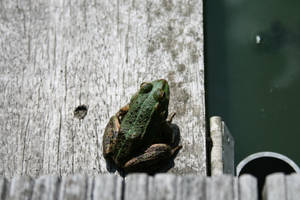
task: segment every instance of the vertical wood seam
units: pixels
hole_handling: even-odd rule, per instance
[[[284,184],[283,188],[284,186],[284,191],[285,195],[283,196],[285,196],[285,200],[289,200],[288,199],[287,191],[288,193],[287,188],[287,182],[286,175],[284,175]]]
[[[67,68],[69,53],[69,51],[66,52],[65,67],[64,79],[65,85],[65,93],[64,97],[65,109],[65,116],[67,112],[67,96],[68,92],[67,94],[68,90],[67,75],[68,70]]]
[[[99,169],[101,168],[100,155],[99,156],[100,150],[100,146],[98,133],[96,123],[95,121],[94,130],[95,128],[96,142],[96,150],[97,152],[96,161],[98,161],[98,165]]]
[[[125,180],[126,179],[122,178],[121,187],[121,200],[124,200],[125,198]],[[117,185],[118,179],[117,181],[117,177],[115,177],[116,182],[115,185]],[[117,195],[115,197],[116,200],[118,200],[117,197]],[[115,191],[115,195],[116,194],[118,193]]]
[[[60,169],[58,169],[60,177],[61,175],[61,170],[60,155],[60,148],[61,136],[62,120],[62,113],[60,108],[59,113],[60,117],[59,126],[58,134],[57,149],[57,167]]]
[[[21,174],[24,174],[24,171],[23,173],[25,162],[24,164],[25,160],[25,155],[26,147],[27,133],[30,120],[30,116],[29,114],[25,129],[24,134],[23,144],[22,157],[22,163]],[[26,170],[25,173],[26,175]]]
[[[57,36],[56,25],[55,27],[54,36],[54,40],[53,55],[53,66],[55,69],[56,65],[56,55],[57,41]]]

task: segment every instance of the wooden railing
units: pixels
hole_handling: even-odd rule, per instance
[[[21,176],[15,177],[10,180],[4,178],[0,178],[0,199],[3,200],[61,200],[65,199],[80,200],[138,200],[179,200],[183,199],[212,200],[258,200],[257,186],[257,182],[255,178],[249,175],[244,175],[238,178],[228,175],[223,175],[211,177],[207,177],[196,175],[188,175],[178,176],[170,174],[158,174],[154,176],[148,176],[144,174],[136,174],[130,175],[123,179],[117,175],[98,175],[93,177],[84,175],[74,175],[62,177],[51,175],[47,175],[34,179],[27,176]],[[295,174],[286,176],[282,174],[275,174],[267,177],[264,192],[264,200],[299,200],[300,196],[300,175]]]

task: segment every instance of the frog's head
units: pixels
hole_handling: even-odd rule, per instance
[[[152,82],[153,88],[153,96],[156,101],[161,103],[162,104],[168,104],[169,102],[169,97],[170,95],[168,82],[166,80],[162,79],[160,79]]]
[[[146,104],[148,108],[152,107],[152,112],[158,114],[159,114],[160,118],[163,119],[167,118],[168,112],[168,107],[170,94],[168,82],[163,79],[159,79],[161,80],[156,80],[152,82],[146,82],[141,84],[141,87],[138,93],[141,94],[145,94],[148,96],[145,100]]]

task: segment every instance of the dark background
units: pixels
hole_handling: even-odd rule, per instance
[[[216,115],[221,116],[227,125],[236,142],[235,148],[236,164],[250,154],[262,151],[272,151],[286,155],[300,165],[300,111],[299,107],[300,101],[300,0],[281,1],[277,0],[210,0],[204,2],[205,53],[206,75],[206,93],[207,113],[208,117]]]

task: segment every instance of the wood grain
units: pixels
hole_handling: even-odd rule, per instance
[[[282,173],[274,173],[276,174],[272,174],[266,177],[265,184],[263,190],[263,200],[287,200],[286,187],[285,175]]]
[[[17,175],[30,175],[34,177],[45,174],[65,175],[79,173],[93,175],[107,172],[106,164],[102,156],[102,137],[104,128],[110,117],[122,106],[126,104],[142,82],[162,78],[167,79],[171,88],[170,113],[176,112],[177,114],[173,122],[180,128],[182,148],[175,160],[175,167],[169,171],[178,174],[191,173],[206,174],[204,81],[202,0],[159,0],[149,1],[121,0],[108,1],[98,0],[91,1],[81,0],[68,1],[58,0],[21,0],[1,0],[0,5],[0,155],[2,159],[0,165],[0,174],[8,178]],[[74,116],[73,112],[79,105],[86,105],[88,109],[87,115],[81,121]]]
[[[32,196],[32,200],[54,200],[58,199],[59,190],[60,186],[60,180],[58,176],[50,176],[52,175],[44,176],[46,175],[39,177],[35,182]]]
[[[258,198],[258,193],[257,182],[256,178],[250,175],[246,174],[247,175],[241,175],[243,176],[239,177],[238,190],[238,194],[241,199],[246,200],[257,200]]]
[[[87,196],[87,191],[88,185],[87,187],[88,182],[87,181],[87,177],[83,175],[73,175],[75,176],[71,176],[63,177],[62,180],[59,197],[58,199],[61,200],[85,200],[88,195]]]
[[[300,174],[292,174],[287,176],[286,177],[286,188],[287,196],[287,200],[295,200],[299,199],[300,195]]]
[[[33,181],[30,177],[26,176],[16,176],[11,180],[11,184],[9,189],[9,193],[7,190],[9,200],[31,200],[33,190],[33,186],[34,182]]]
[[[123,195],[123,182],[121,177],[108,174],[105,174],[101,175],[97,175],[94,180],[94,186],[92,191],[93,191],[92,199],[96,199],[115,200],[121,200]]]
[[[194,200],[192,199],[205,200],[206,198],[206,191],[205,182],[206,178],[202,176],[190,175],[179,176],[175,176],[171,174],[159,174],[153,177],[142,174],[134,174],[125,178],[125,200],[134,199],[146,199],[153,200],[166,199],[172,200],[189,199]]]
[[[228,175],[217,175],[219,176],[214,176],[206,180],[206,199],[209,200],[220,200],[218,199],[226,200],[230,200],[234,199],[235,195],[234,184],[235,182],[233,177]]]
[[[186,199],[193,200],[205,200],[206,198],[206,179],[208,178],[201,176],[196,176],[189,174],[191,175],[179,176],[177,178],[176,200]]]
[[[149,177],[145,174],[132,174],[125,178],[125,189],[124,194],[125,192],[124,199],[127,200],[148,200],[148,196],[149,192],[148,193],[149,187]]]

